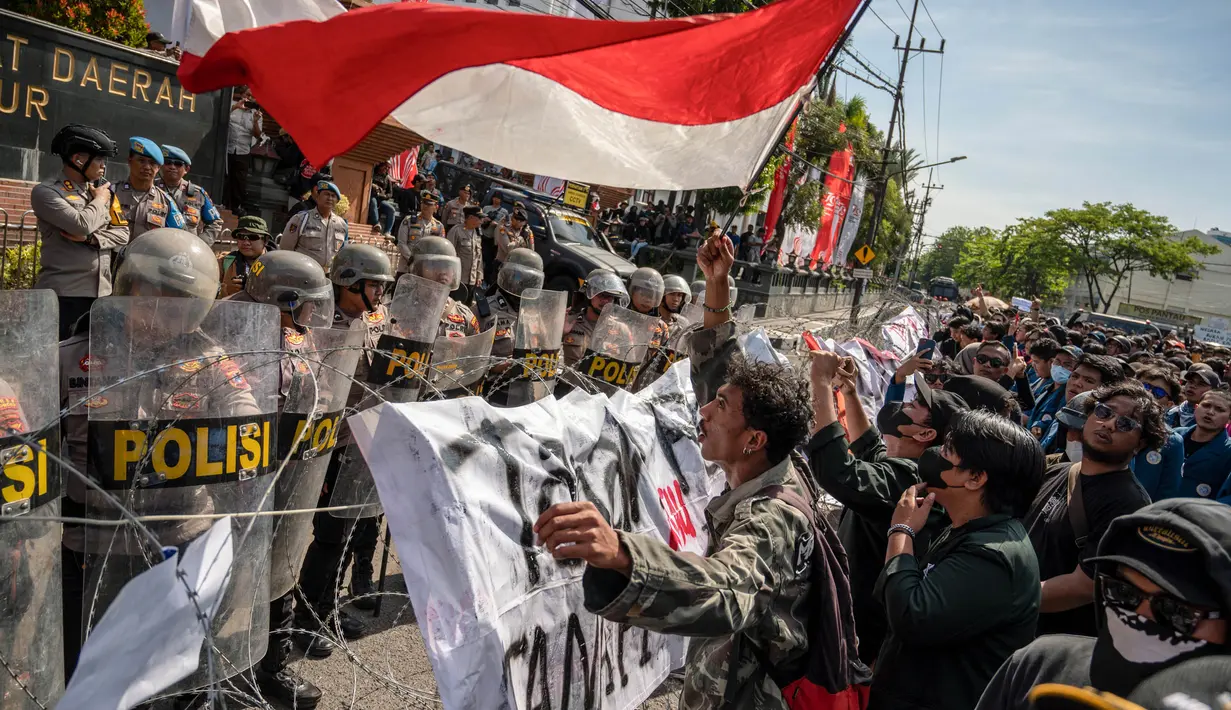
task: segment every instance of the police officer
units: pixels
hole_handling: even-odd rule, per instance
[[[129,177],[115,192],[127,220],[130,231],[130,239],[134,239],[147,231],[166,227],[185,229],[185,222],[175,202],[166,191],[154,184],[164,160],[160,147],[148,139],[140,137],[130,137],[128,159]]]
[[[509,358],[513,354],[515,334],[514,329],[519,316],[522,293],[528,289],[543,287],[545,277],[542,258],[536,252],[526,248],[517,248],[510,250],[496,277],[497,292],[479,303],[480,331],[484,332],[495,326],[492,354],[494,358]],[[508,367],[508,363],[498,362],[491,369],[498,372]]]
[[[425,190],[420,193],[418,213],[403,219],[397,230],[396,242],[403,257],[403,268],[399,270],[399,275],[405,272],[405,265],[409,263],[413,252],[413,242],[422,237],[445,237],[444,225],[434,217],[438,204],[437,199],[433,193]]]
[[[226,297],[242,292],[245,287],[247,277],[258,258],[267,253],[272,238],[263,219],[252,214],[238,218],[238,224],[231,234],[236,244],[236,250],[218,257],[221,280],[220,297]]]
[[[468,206],[462,209],[463,221],[449,229],[446,237],[453,246],[461,263],[461,283],[465,285],[463,300],[469,303],[479,295],[477,289],[482,284],[483,278],[480,226],[482,218],[480,209],[476,206]]]
[[[151,296],[197,299],[202,307],[189,313],[187,308],[172,327],[188,326],[193,329],[173,337],[184,338],[189,344],[182,353],[222,354],[215,343],[195,329],[208,313],[218,290],[218,271],[212,252],[199,239],[185,231],[167,228],[150,231],[130,243],[125,261],[116,272],[114,296]],[[89,411],[100,408],[120,405],[116,392],[89,397],[91,372],[97,369],[99,359],[91,356],[88,317],[76,322],[75,333],[60,344],[60,386],[62,407],[69,408],[61,426],[65,459],[95,480],[102,474],[94,469],[95,461],[87,455]],[[81,645],[87,556],[122,548],[122,543],[112,543],[110,533],[75,525],[65,525],[63,535],[64,650],[66,679],[72,674]],[[176,395],[204,398],[225,398],[221,405],[210,405],[214,410],[247,414],[256,408],[250,391],[223,384],[215,368],[206,368],[188,383],[181,383]],[[112,505],[87,488],[77,476],[66,476],[66,496],[61,507],[65,515],[84,517],[92,510],[96,516],[111,510]],[[152,527],[164,545],[178,545],[197,537],[209,527],[209,520],[189,520]],[[176,510],[159,510],[147,508],[145,512],[186,514],[212,512],[212,505],[188,494]]]
[[[332,646],[315,635],[333,627],[327,619],[333,612],[334,599],[346,568],[353,562],[351,595],[361,597],[372,593],[372,562],[379,529],[379,519],[375,517],[355,519],[339,518],[326,511],[314,515],[314,536],[306,554],[299,580],[302,596],[295,610],[294,626],[307,632],[294,632],[293,639],[310,656],[320,658],[331,656]],[[388,325],[388,312],[381,303],[385,289],[392,286],[394,279],[390,260],[378,247],[361,244],[348,244],[340,249],[334,259],[329,272],[334,289],[333,328],[349,328],[355,320],[360,320],[367,331],[364,344],[366,351],[360,356],[347,404],[347,411],[357,411],[380,401],[364,387],[378,342]],[[333,488],[353,437],[346,426],[341,426],[318,506],[329,507]],[[339,625],[346,639],[357,639],[363,635],[363,623],[338,609]],[[357,609],[374,608],[376,599],[370,596],[355,601]]]
[[[634,271],[629,280],[629,292],[632,309],[642,314],[658,317],[660,321],[656,325],[654,334],[650,343],[650,348],[655,349],[664,345],[667,333],[667,325],[660,316],[659,307],[663,299],[665,291],[664,279],[658,271],[651,267],[641,267]]]
[[[318,181],[315,186],[314,197],[315,209],[296,214],[288,222],[279,243],[279,249],[304,253],[316,260],[324,269],[328,269],[333,256],[347,243],[349,238],[347,221],[333,212],[333,207],[341,197],[339,188],[331,181]]]
[[[200,186],[192,183],[185,178],[191,167],[191,160],[186,152],[175,146],[163,144],[162,148],[164,160],[160,178],[156,182],[173,200],[183,216],[185,224],[184,229],[194,232],[208,245],[212,245],[222,232],[223,226],[221,217],[207,192]]]
[[[62,173],[35,186],[30,198],[41,239],[40,262],[41,270],[34,288],[54,290],[60,307],[60,339],[69,337],[78,318],[87,313],[94,299],[111,294],[111,254],[128,243],[129,232],[124,213],[104,176],[106,158],[116,155],[116,145],[104,131],[80,124],[69,124],[59,130],[52,140],[49,152],[60,157],[63,163]]]
[[[413,275],[443,284],[449,287],[451,291],[457,289],[460,281],[462,266],[451,243],[439,237],[425,237],[416,241],[409,272]],[[479,333],[479,323],[473,312],[465,305],[455,300],[450,296],[447,300],[441,316],[438,337],[448,337],[459,338]]]
[[[656,336],[659,342],[648,350],[646,362],[640,373],[634,388],[635,391],[647,386],[659,377],[675,360],[682,332],[691,328],[693,324],[681,316],[680,312],[690,295],[689,283],[679,275],[669,275],[663,278],[664,291],[658,311],[660,318],[660,333]]]
[[[681,276],[673,274],[664,277],[664,293],[659,313],[662,319],[668,328],[668,339],[680,330],[686,329],[692,324],[680,315],[681,311],[690,295],[690,287],[686,280]]]
[[[445,204],[442,211],[442,218],[446,231],[450,230],[454,227],[463,223],[463,209],[471,205],[471,199],[472,189],[469,184],[465,184],[459,189],[457,197]]]
[[[704,280],[692,281],[691,288],[692,297],[690,303],[703,306],[706,302],[704,297],[706,289]],[[727,278],[729,294],[728,308],[733,310],[738,294],[734,278],[728,274]]]
[[[319,265],[307,255],[284,251],[272,251],[260,256],[246,281],[244,290],[232,296],[230,300],[264,303],[276,306],[280,309],[281,345],[284,352],[297,352],[304,348],[309,327],[328,326],[332,318],[332,285]],[[287,666],[291,649],[291,631],[293,624],[294,589],[271,601],[269,609],[269,637],[266,655],[254,670],[255,679],[263,692],[290,707],[315,708],[322,695],[320,689]],[[280,364],[279,387],[279,409],[281,413],[296,377],[295,358],[284,356]]]
[[[563,350],[565,364],[570,366],[578,362],[584,355],[589,339],[604,307],[613,301],[622,307],[627,307],[629,300],[629,294],[623,283],[615,272],[600,268],[591,271],[586,280],[582,293],[585,300],[580,308],[570,313],[566,320]]]
[[[690,303],[693,304],[704,303],[703,298],[706,288],[706,282],[703,280],[696,280],[691,283],[690,289],[691,293],[691,298]]]

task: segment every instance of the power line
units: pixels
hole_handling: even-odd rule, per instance
[[[909,22],[913,22],[911,19],[911,15],[905,11],[901,4],[899,0],[895,0],[895,2],[903,14],[903,15]]]
[[[888,30],[896,35],[897,33],[894,29],[885,22],[875,10],[869,4],[868,9],[886,28]]]
[[[936,130],[936,137],[935,142],[937,155],[940,156],[940,134],[941,112],[941,105],[943,98],[944,54],[940,54],[940,67],[938,87],[937,109]]]
[[[893,84],[890,79],[884,76],[883,72],[866,61],[854,51],[843,46],[843,51],[862,67],[866,70],[873,76],[887,85]]]
[[[853,78],[864,83],[869,86],[892,94],[894,89],[890,86],[876,83],[856,73],[846,69],[840,65],[835,65],[834,69],[849,77]]]
[[[922,102],[923,130],[924,156],[926,162],[932,162],[928,144],[927,111],[926,95],[927,91],[926,70],[926,55],[921,55],[922,89],[920,93]]]
[[[939,29],[932,17],[925,3],[921,1],[921,5],[925,11],[927,15],[929,20],[933,25],[941,39],[944,40],[945,38],[943,34]]]

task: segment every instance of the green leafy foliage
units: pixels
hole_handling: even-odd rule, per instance
[[[145,20],[145,10],[142,0],[13,0],[10,7],[13,11],[74,30],[133,47],[144,47],[148,26]]]
[[[0,289],[8,290],[33,288],[40,266],[40,254],[39,243],[4,248],[3,252],[3,271],[0,275]]]

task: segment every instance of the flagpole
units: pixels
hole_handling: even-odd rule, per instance
[[[772,158],[776,150],[782,150],[795,155],[789,149],[785,148],[784,137],[806,104],[802,100],[792,113],[776,137],[771,141],[763,159],[757,169],[751,175],[747,184],[742,190],[743,194],[740,203],[741,209],[750,194],[750,189],[753,181],[761,174]],[[832,68],[837,56],[871,3],[871,0],[864,0],[861,4],[849,23],[831,49],[814,78],[814,84]],[[735,211],[728,218],[721,231],[724,235],[735,219]]]

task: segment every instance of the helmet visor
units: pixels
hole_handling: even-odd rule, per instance
[[[294,323],[298,326],[305,328],[326,328],[332,326],[333,304],[332,286],[325,286],[310,290],[290,290],[277,295],[278,303],[281,310],[291,313]]]
[[[542,271],[519,264],[507,263],[502,266],[497,275],[497,287],[513,296],[519,296],[528,288],[542,289],[544,282],[544,275]]]
[[[460,286],[461,270],[461,263],[459,257],[437,254],[420,254],[415,257],[411,269],[411,273],[425,279],[446,285],[451,291],[456,289]]]
[[[213,300],[217,293],[220,279],[216,262],[211,264],[197,263],[189,257],[178,254],[168,259],[146,254],[129,254],[116,272],[114,294],[122,296],[174,297],[206,299]]]

